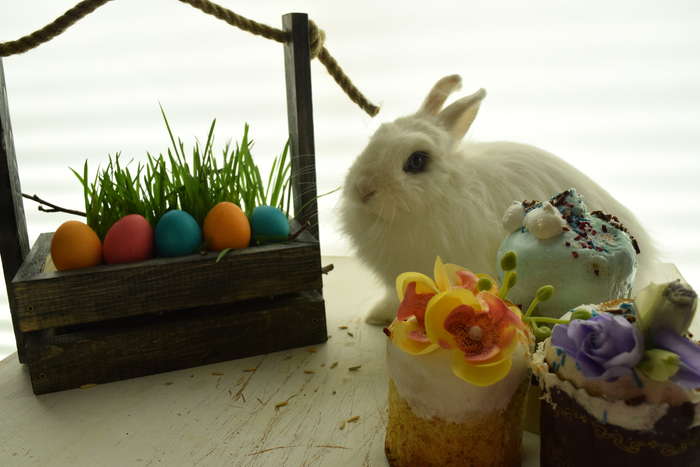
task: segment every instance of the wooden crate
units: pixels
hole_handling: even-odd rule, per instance
[[[44,270],[50,251],[51,234],[42,234],[29,251],[20,186],[12,137],[2,65],[0,60],[0,248],[20,361],[28,366],[34,392],[38,394],[128,378],[324,342],[327,338],[318,235],[309,53],[308,17],[304,14],[294,13],[283,16],[283,26],[292,39],[284,45],[295,219],[293,231],[309,224],[308,230],[289,242],[232,251],[218,263],[216,253],[175,258],[160,258],[138,263],[104,266],[61,272]]]

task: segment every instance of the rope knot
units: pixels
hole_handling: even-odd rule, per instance
[[[326,34],[323,30],[319,28],[313,20],[309,20],[309,37],[310,59],[316,58],[320,53],[324,47],[325,43]]]

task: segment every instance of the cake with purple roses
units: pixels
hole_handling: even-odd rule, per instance
[[[648,285],[635,299],[618,299],[597,305],[579,306],[563,317],[562,323],[554,326],[551,337],[540,343],[531,363],[534,374],[538,377],[543,396],[541,403],[541,463],[542,467],[585,466],[700,466],[700,347],[688,332],[697,304],[697,295],[686,283],[677,280],[669,283]]]

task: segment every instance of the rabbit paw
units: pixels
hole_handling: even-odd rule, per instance
[[[365,317],[365,322],[372,325],[383,326],[389,324],[394,318],[399,304],[397,299],[393,293],[387,295],[373,306]]]

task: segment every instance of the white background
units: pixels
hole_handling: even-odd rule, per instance
[[[336,188],[378,123],[414,111],[432,84],[443,75],[461,73],[466,93],[484,87],[490,92],[468,137],[477,140],[510,140],[537,145],[560,156],[586,172],[635,211],[690,282],[700,288],[700,249],[697,245],[700,150],[700,4],[692,1],[487,2],[403,1],[399,2],[243,1],[221,0],[221,4],[257,21],[279,27],[281,14],[292,11],[306,11],[327,33],[327,46],[362,91],[383,106],[380,115],[372,120],[346,98],[318,62],[312,64],[319,194]],[[218,144],[240,137],[244,122],[250,123],[256,144],[254,154],[265,167],[287,139],[282,45],[239,31],[176,0],[117,0],[106,5],[55,40],[28,53],[3,59],[22,188],[65,206],[82,209],[81,188],[67,167],[79,167],[87,157],[94,167],[116,150],[140,161],[147,151],[158,153],[169,145],[157,105],[162,103],[177,134],[189,144],[204,137],[212,118],[218,119]],[[43,25],[73,5],[74,0],[0,1],[0,41],[13,40]],[[351,255],[348,242],[337,233],[337,193],[319,201],[323,254]],[[53,230],[70,216],[38,213],[33,203],[25,202],[31,243],[42,232]],[[15,350],[4,288],[0,295],[0,357]]]

